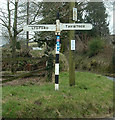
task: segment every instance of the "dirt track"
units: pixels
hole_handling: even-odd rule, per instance
[[[18,79],[5,83],[1,84],[4,86],[9,85],[13,86],[18,85],[25,85],[23,86],[30,85],[34,85],[32,84],[40,85],[44,83],[45,82],[45,78],[41,77],[30,77],[28,78],[24,78]]]

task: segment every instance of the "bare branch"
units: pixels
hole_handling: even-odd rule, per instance
[[[8,26],[4,25],[6,24],[1,23],[0,24],[8,29]]]
[[[39,12],[42,6],[42,4],[37,11],[33,19],[29,24],[32,24],[35,20],[38,15]]]
[[[18,31],[17,30],[17,35],[24,30],[22,29]]]
[[[4,26],[8,28],[8,26],[5,21],[1,18],[0,19],[4,24]]]

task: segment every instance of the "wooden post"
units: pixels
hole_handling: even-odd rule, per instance
[[[73,30],[72,32],[72,29],[69,33],[69,85],[71,86],[75,85],[75,66],[74,55],[74,51],[71,51],[71,40],[74,40],[75,38],[75,31]],[[74,21],[72,20],[73,16],[72,18],[73,13],[73,11],[72,13],[74,6],[75,8],[75,2],[70,2],[69,10],[70,8],[69,15],[69,23],[74,23]]]

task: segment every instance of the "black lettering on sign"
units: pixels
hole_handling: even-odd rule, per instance
[[[48,27],[42,26],[30,26],[32,30],[44,29],[48,29]]]
[[[66,28],[85,28],[85,25],[66,25]]]
[[[85,25],[83,25],[83,28],[85,28]]]
[[[77,26],[74,25],[73,27],[75,28]]]

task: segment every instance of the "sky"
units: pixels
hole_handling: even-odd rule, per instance
[[[114,6],[109,3],[111,2],[105,2],[106,10],[106,11],[108,15],[108,19],[107,19],[109,22],[109,26],[110,34],[115,34],[115,4]],[[114,1],[115,1],[115,0],[114,0]]]
[[[110,24],[109,25],[110,34],[115,34],[115,7],[112,7],[114,6],[110,4],[110,1],[115,1],[115,0],[104,0],[105,5],[106,7],[106,11],[108,15],[107,22],[108,20]],[[2,8],[6,8],[5,7],[4,5],[1,5],[7,1],[5,0],[0,0],[0,4]],[[0,34],[1,32],[2,27],[0,24]],[[49,2],[52,0],[47,0]],[[26,1],[28,0],[24,0]],[[36,0],[36,1],[37,1],[38,0]],[[99,0],[97,0],[97,1],[98,1]],[[113,10],[113,8],[114,8],[114,9]],[[0,20],[0,22],[1,22],[1,21]]]

